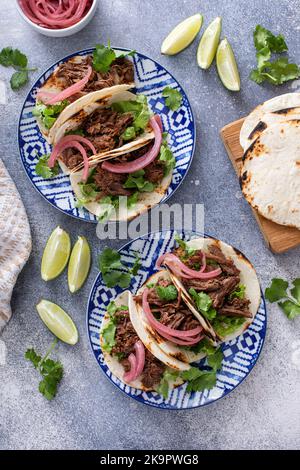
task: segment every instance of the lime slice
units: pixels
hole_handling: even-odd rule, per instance
[[[89,271],[91,259],[90,247],[85,237],[79,236],[77,241],[74,246],[71,254],[69,263],[68,268],[68,284],[70,292],[73,293],[77,291],[81,288],[85,281],[87,277]]]
[[[223,84],[228,90],[235,91],[240,91],[240,77],[236,61],[234,55],[233,51],[227,39],[225,37],[221,42],[218,48],[216,58],[218,74]]]
[[[44,281],[48,281],[53,279],[60,275],[64,269],[68,261],[70,253],[71,247],[71,243],[69,235],[62,229],[58,226],[51,234],[46,244],[43,255],[42,259],[41,268],[41,276]]]
[[[161,47],[161,53],[168,55],[174,55],[180,52],[192,43],[199,31],[202,25],[203,20],[203,16],[200,14],[196,14],[186,19],[177,25],[169,34],[164,40]]]
[[[68,344],[73,345],[77,344],[78,338],[78,332],[76,327],[70,316],[60,307],[54,303],[47,300],[41,300],[39,304],[36,307],[38,312],[41,319],[53,334],[62,341]]]
[[[197,56],[197,61],[199,66],[203,69],[208,69],[212,63],[214,59],[217,49],[219,42],[221,31],[222,21],[221,17],[217,17],[207,28],[203,34],[198,47]]]

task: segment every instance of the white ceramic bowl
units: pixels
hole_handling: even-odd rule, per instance
[[[84,28],[91,21],[95,14],[98,4],[98,0],[94,0],[90,9],[86,15],[77,23],[69,27],[62,29],[50,29],[44,28],[32,22],[25,14],[19,4],[19,0],[15,0],[17,9],[19,13],[25,22],[29,24],[34,30],[46,36],[53,37],[65,37],[70,36],[78,32]]]

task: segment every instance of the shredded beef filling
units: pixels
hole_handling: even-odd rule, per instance
[[[219,315],[230,316],[245,317],[252,318],[249,308],[250,301],[246,299],[232,298],[230,296],[236,289],[240,283],[240,272],[231,259],[226,257],[218,246],[211,246],[208,253],[205,253],[207,262],[213,262],[213,264],[207,264],[206,271],[213,270],[218,266],[222,269],[222,273],[216,278],[207,280],[197,279],[181,279],[187,290],[193,287],[196,291],[208,293],[212,300],[212,307],[216,309]],[[200,268],[202,264],[202,254],[200,250],[196,251],[193,255],[187,257],[184,249],[179,247],[173,252],[180,257],[187,266],[193,269]]]
[[[117,325],[115,337],[115,345],[112,350],[112,354],[119,356],[119,361],[123,366],[127,373],[130,369],[130,364],[128,358],[129,354],[135,352],[134,347],[135,343],[140,340],[134,329],[129,317],[128,311],[119,311],[114,315],[117,320]],[[166,368],[164,364],[157,359],[146,349],[145,352],[145,366],[140,378],[143,385],[148,388],[153,388],[158,385]]]
[[[117,58],[111,65],[109,70],[107,73],[97,72],[94,69],[88,82],[82,91],[80,95],[87,93],[103,89],[104,88],[122,84],[126,84],[134,82],[134,67],[132,62],[126,58]],[[76,83],[83,78],[87,73],[88,64],[92,66],[92,56],[88,56],[79,63],[72,62],[68,62],[61,64],[56,74],[57,77],[60,78],[63,84],[64,88],[66,88]]]

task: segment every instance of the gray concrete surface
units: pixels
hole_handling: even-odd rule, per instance
[[[85,310],[90,288],[97,273],[96,256],[103,246],[96,237],[94,225],[80,222],[64,215],[45,202],[30,184],[20,162],[17,144],[17,119],[27,89],[13,94],[8,85],[9,71],[1,68],[0,77],[6,83],[7,105],[0,107],[0,156],[4,161],[20,192],[29,216],[33,240],[33,250],[30,260],[18,280],[12,299],[14,316],[0,338],[2,350],[6,348],[7,354],[0,364],[0,449],[35,449],[136,449],[140,448],[159,449],[274,449],[300,448],[300,318],[289,322],[276,306],[269,306],[267,339],[261,356],[253,372],[242,385],[226,398],[204,409],[182,412],[165,412],[143,406],[127,398],[110,384],[101,373],[91,353],[85,326]],[[40,72],[62,56],[110,38],[113,45],[135,48],[159,61],[171,71],[184,87],[191,101],[197,121],[197,148],[190,172],[171,202],[201,202],[205,204],[206,231],[237,246],[248,255],[256,267],[264,289],[274,275],[290,279],[299,276],[299,249],[276,257],[267,249],[247,203],[241,198],[237,179],[219,137],[219,129],[224,125],[245,115],[256,104],[271,97],[300,87],[300,83],[279,88],[256,85],[247,78],[255,62],[252,32],[258,22],[277,33],[282,32],[288,41],[290,57],[300,63],[300,17],[298,0],[209,1],[155,0],[148,2],[137,0],[101,0],[96,16],[89,27],[71,38],[53,39],[37,35],[18,16],[12,1],[1,0],[0,48],[11,45],[27,53],[31,65],[38,67]],[[161,57],[160,42],[178,21],[199,11],[205,15],[205,25],[219,14],[223,17],[223,35],[228,37],[236,53],[242,80],[242,92],[235,94],[226,91],[221,85],[214,66],[207,72],[203,72],[196,66],[195,55],[198,41],[177,57]],[[78,326],[81,342],[75,347],[60,345],[57,352],[65,367],[65,376],[56,399],[49,403],[37,392],[38,376],[24,358],[24,352],[30,345],[43,352],[51,341],[51,336],[37,316],[35,305],[41,297],[55,300],[71,313]],[[86,286],[73,298],[67,291],[65,275],[50,284],[43,283],[40,278],[40,264],[43,247],[49,234],[59,223],[76,239],[78,234],[86,235],[93,249],[93,266]],[[121,246],[117,241],[112,246]]]

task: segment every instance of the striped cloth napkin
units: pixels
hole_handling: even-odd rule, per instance
[[[0,332],[9,320],[12,314],[10,303],[13,289],[19,274],[29,257],[31,250],[31,237],[29,223],[27,217],[26,212],[16,187],[9,175],[1,159],[0,160]]]

